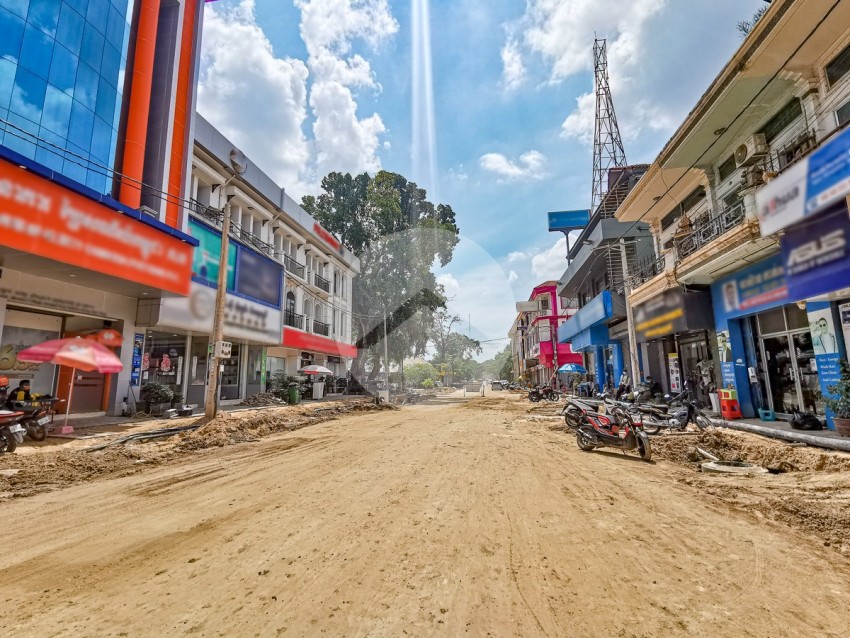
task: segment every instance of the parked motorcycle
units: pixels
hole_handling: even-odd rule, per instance
[[[9,453],[14,452],[18,444],[23,442],[25,431],[19,422],[24,413],[18,411],[0,410],[0,454]]]
[[[665,404],[636,404],[632,407],[633,417],[635,413],[641,420],[644,431],[651,435],[657,434],[663,429],[667,429],[684,431],[690,423],[694,423],[700,431],[712,430],[714,426],[710,420],[702,411],[700,404],[691,396],[690,387],[686,384],[682,393],[674,397],[668,396],[664,397]]]
[[[533,403],[537,403],[541,401],[543,397],[539,387],[535,387],[528,390],[527,398]]]
[[[53,408],[56,403],[63,400],[51,397],[40,397],[36,400],[30,401],[10,401],[6,404],[8,409],[22,412],[24,416],[20,419],[20,424],[25,430],[27,436],[36,441],[43,441],[47,437],[50,424],[52,420]]]
[[[569,414],[571,418],[576,418],[579,425],[575,426],[577,446],[584,451],[590,451],[603,447],[611,447],[626,451],[636,449],[643,460],[648,462],[651,458],[651,444],[648,436],[643,430],[640,422],[632,420],[627,412],[622,408],[615,406],[610,414],[606,415],[600,414],[591,406],[575,399],[568,399],[567,406],[564,411],[565,415]]]

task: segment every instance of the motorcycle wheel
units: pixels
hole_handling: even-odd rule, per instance
[[[35,441],[44,441],[47,437],[47,427],[43,425],[34,425],[26,428],[28,436]]]
[[[581,431],[577,431],[576,435],[576,439],[578,447],[583,451],[591,451],[595,449],[595,445],[589,441]]]
[[[538,403],[540,401],[540,397],[537,395],[533,395],[529,397],[530,401],[534,403]]]
[[[17,446],[15,439],[11,432],[5,427],[0,433],[0,454],[9,453],[13,453]]]
[[[550,401],[554,402],[558,402],[561,398],[559,393],[557,392],[552,392],[548,397]]]
[[[647,425],[645,421],[643,425],[643,430],[646,434],[651,435],[658,435],[661,430],[661,425]]]
[[[706,417],[701,414],[699,414],[694,417],[694,422],[699,429],[704,432],[707,431],[713,431],[715,428],[714,424]]]
[[[638,432],[636,438],[638,452],[642,460],[647,462],[651,460],[651,446],[649,438],[645,432]]]

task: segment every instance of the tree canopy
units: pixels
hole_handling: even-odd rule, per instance
[[[372,363],[370,377],[376,377],[383,355],[383,347],[377,347],[383,340],[383,317],[386,312],[389,358],[394,361],[423,354],[432,333],[433,313],[444,306],[446,299],[432,271],[434,263],[444,266],[449,263],[458,240],[459,231],[452,206],[428,202],[426,191],[399,174],[381,171],[373,177],[365,173],[356,176],[334,172],[322,179],[322,193],[317,196],[304,196],[302,206],[359,257],[361,270],[353,284],[352,326],[359,353],[352,370],[354,378],[363,378],[367,359]]]

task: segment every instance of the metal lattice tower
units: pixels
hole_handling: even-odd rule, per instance
[[[608,172],[613,167],[621,167],[626,165],[626,158],[618,126],[609,84],[606,39],[594,39],[594,56],[595,83],[596,103],[593,164],[593,186],[590,213],[595,212],[596,208],[602,201],[607,190]]]

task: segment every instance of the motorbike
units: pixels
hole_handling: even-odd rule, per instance
[[[27,436],[36,441],[42,441],[46,439],[52,418],[54,405],[63,399],[48,397],[40,397],[31,401],[10,401],[6,403],[8,409],[22,412],[24,416],[20,419],[20,424],[25,430]]]
[[[686,384],[682,393],[674,397],[664,396],[664,404],[635,404],[631,409],[633,417],[641,420],[644,431],[651,435],[657,434],[663,429],[677,430],[684,431],[690,423],[694,423],[700,431],[712,430],[714,426],[711,421],[702,411],[700,404],[691,396],[690,387]]]
[[[18,444],[23,442],[25,431],[19,422],[24,413],[18,411],[0,410],[0,454],[9,453],[14,452]]]
[[[582,451],[590,451],[604,447],[618,448],[624,451],[636,449],[643,461],[651,461],[651,445],[648,435],[644,432],[640,421],[633,420],[626,410],[618,406],[614,406],[609,414],[600,414],[591,406],[575,399],[568,399],[567,406],[564,410],[565,418],[575,419],[577,423],[575,428],[577,445]]]
[[[536,403],[540,402],[543,397],[539,387],[528,389],[528,393],[527,397],[532,403]]]

